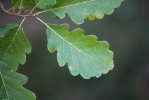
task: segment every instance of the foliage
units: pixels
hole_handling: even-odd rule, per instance
[[[76,29],[71,32],[68,32],[68,25],[66,24],[63,25],[48,25],[47,27],[47,31],[48,45],[48,49],[50,52],[54,52],[56,50],[58,51],[57,58],[58,58],[58,62],[60,66],[64,66],[66,62],[68,63],[68,67],[72,75],[77,75],[80,73],[81,76],[88,79],[89,78],[92,76],[96,76],[97,77],[101,76],[102,73],[106,73],[111,69],[113,68],[113,61],[111,60],[113,57],[113,53],[107,49],[109,49],[109,46],[107,42],[103,41],[98,41],[97,43],[97,37],[96,37],[92,35],[86,36],[82,35],[84,34],[84,31],[81,29]]]
[[[19,63],[22,64],[24,64],[26,59],[26,57],[25,53],[30,53],[31,51],[31,46],[29,42],[24,35],[24,33],[21,27],[20,29],[19,26],[16,24],[8,24],[10,25],[6,25],[2,27],[0,27],[0,33],[1,31],[0,38],[0,49],[1,47],[0,52],[0,57],[1,61],[2,61],[8,64],[8,66],[12,69],[10,70],[16,71],[18,68]]]
[[[119,6],[123,0],[12,0],[12,7],[8,10],[5,9],[3,4],[0,2],[0,10],[3,12],[11,15],[23,17],[23,19],[20,25],[14,24],[9,24],[0,27],[0,99],[17,100],[35,100],[36,96],[31,92],[21,86],[27,82],[26,76],[19,74],[15,72],[18,68],[19,64],[24,64],[26,60],[26,53],[31,53],[31,46],[24,34],[22,26],[23,22],[25,21],[27,17],[34,17],[48,27],[46,31],[47,35],[48,46],[47,44],[49,52],[53,52],[57,50],[57,57],[59,65],[63,66],[67,63],[70,73],[75,76],[79,74],[84,78],[88,79],[91,77],[99,77],[103,74],[105,74],[114,67],[113,62],[113,52],[109,48],[109,44],[105,41],[98,41],[96,36],[92,35],[84,36],[84,30],[79,28],[72,31],[68,33],[69,26],[68,24],[56,25],[49,24],[41,20],[38,16],[39,14],[46,13],[51,17],[58,18],[64,18],[67,13],[75,24],[82,24],[84,21],[84,19],[93,20],[96,18],[99,19],[103,18],[105,14],[111,14],[115,8]],[[22,14],[27,11],[30,11],[28,15]],[[33,14],[32,13],[35,9],[37,12]],[[17,8],[19,12],[15,13],[15,11]]]
[[[0,95],[0,99],[4,99],[3,98],[10,100],[35,100],[36,98],[36,97],[33,93],[26,89],[21,86],[27,82],[27,77],[25,76],[12,71],[11,68],[8,67],[8,65],[2,62],[0,62],[0,68],[1,72],[0,73],[1,77],[0,84],[1,90]]]

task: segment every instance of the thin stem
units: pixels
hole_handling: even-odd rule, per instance
[[[29,14],[25,15],[17,13],[10,12],[5,9],[4,5],[0,2],[0,10],[5,13],[12,15],[26,18],[27,17],[36,17],[36,14]]]
[[[15,6],[20,2],[18,1],[14,6],[7,10],[8,11],[13,10]]]
[[[21,1],[20,5],[18,14],[22,13],[21,12],[22,4],[23,1],[21,0],[20,3]]]
[[[40,18],[36,17],[36,19],[43,23],[45,26],[48,26],[47,23],[46,23],[42,20]]]
[[[35,14],[30,14],[24,15],[16,13],[8,12],[6,10],[2,10],[2,12],[12,15],[16,16],[25,17],[23,18],[30,17],[35,17]]]
[[[37,6],[39,5],[42,0],[40,0],[40,2],[36,3],[38,4],[34,6],[34,7],[30,12],[30,14],[34,11]]]
[[[1,12],[4,12],[6,10],[3,4],[0,2],[0,8]]]
[[[36,15],[38,15],[42,13],[44,13],[53,9],[49,9],[47,10],[41,11],[36,13]]]
[[[19,26],[18,30],[19,30],[26,18],[24,17]]]

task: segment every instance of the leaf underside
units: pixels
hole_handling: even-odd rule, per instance
[[[22,85],[24,85],[27,81],[28,80],[26,76],[22,75],[12,71],[4,62],[0,62],[0,100],[36,100],[36,98],[35,94],[28,90],[23,87]]]
[[[70,32],[68,32],[68,26],[67,24],[57,25],[52,25],[48,24],[47,27],[46,34],[47,32],[48,46],[47,45],[48,49],[51,52],[55,52],[53,51],[57,50],[57,56],[58,62],[60,66],[64,66],[67,63],[71,74],[75,76],[79,74],[83,77],[83,78],[88,79],[91,77],[98,77],[102,75],[100,74],[105,74],[110,70],[113,68],[113,52],[109,50],[109,44],[105,41],[97,41],[97,37],[93,35],[85,36],[84,35],[84,31],[81,29],[76,29]]]
[[[121,6],[120,5],[123,0],[58,0],[56,5],[52,7],[49,11],[54,13],[54,14],[60,18],[64,18],[66,13],[69,15],[73,22],[77,24],[81,24],[83,23],[85,18],[89,20],[94,20],[95,18],[100,19],[104,17],[104,14],[111,14],[114,10],[114,8],[119,7],[117,6]]]

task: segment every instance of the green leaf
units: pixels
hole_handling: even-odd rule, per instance
[[[51,18],[58,19],[58,18],[54,13],[50,11],[51,12],[46,12]]]
[[[35,2],[34,4],[33,0],[12,0],[12,6],[15,8],[19,9],[21,5],[21,9],[24,9],[31,8],[35,6]],[[22,2],[22,6],[21,4]]]
[[[19,63],[22,64],[24,64],[26,60],[26,54],[24,53],[30,53],[31,51],[31,46],[29,42],[26,38],[25,36],[22,28],[19,29],[19,26],[16,24],[10,24],[8,25],[3,26],[5,27],[0,27],[0,61],[2,61],[8,64],[9,67],[14,71],[16,71],[18,67]]]
[[[35,94],[28,90],[23,87],[22,85],[24,85],[27,81],[28,80],[26,76],[22,75],[12,71],[4,62],[0,62],[0,100],[4,99],[5,100],[36,100],[36,98]]]
[[[83,30],[79,28],[74,30],[70,32],[66,31],[68,30],[68,26],[67,24],[59,25],[49,25],[51,24],[47,25],[47,30],[46,30],[48,42],[48,49],[50,52],[54,52],[56,50],[58,51],[57,56],[59,65],[62,66],[63,66],[67,63],[71,74],[75,76],[79,74],[84,78],[87,79],[91,77],[98,77],[102,75],[100,74],[105,74],[110,70],[113,68],[113,52],[109,50],[109,44],[105,41],[97,41],[97,37],[93,35],[85,36],[84,35],[84,30]]]
[[[56,4],[56,0],[34,0],[38,8],[42,9],[46,9],[46,6],[54,6]]]
[[[104,17],[104,14],[111,14],[114,10],[114,8],[118,7],[123,0],[58,0],[57,4],[52,8],[48,10],[51,11],[60,18],[64,18],[65,17],[65,13],[67,13],[70,17],[74,23],[79,24],[83,23],[85,18],[91,20],[95,19],[95,17],[98,19],[100,19]]]

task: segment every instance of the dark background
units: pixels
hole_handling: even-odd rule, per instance
[[[57,20],[50,18],[46,15],[38,16],[46,22],[55,24],[70,23],[70,30],[74,30],[77,26],[82,28],[87,32],[84,34],[93,34],[98,36],[99,40],[104,40],[108,41],[110,45],[110,49],[114,52],[114,62],[115,66],[114,69],[107,74],[103,75],[99,78],[92,78],[88,80],[83,79],[80,75],[75,77],[70,74],[67,66],[62,67],[62,68],[58,66],[56,55],[56,52],[52,54],[48,52],[47,47],[46,48],[47,43],[45,31],[46,27],[40,22],[33,18],[28,18],[24,24],[23,23],[25,33],[27,37],[30,41],[32,45],[32,53],[29,55],[27,55],[27,60],[25,65],[20,65],[18,72],[28,76],[29,80],[25,87],[34,92],[37,96],[38,100],[149,100],[149,0],[125,0],[119,8],[115,9],[115,12],[111,15],[106,15],[103,20],[86,21],[81,25],[76,25],[72,22],[68,16],[64,19],[59,19]],[[1,26],[7,23],[19,23],[23,19],[18,17],[12,16],[2,13],[0,13],[0,26]],[[4,4],[7,9],[11,7],[10,6],[11,0],[0,0]]]

